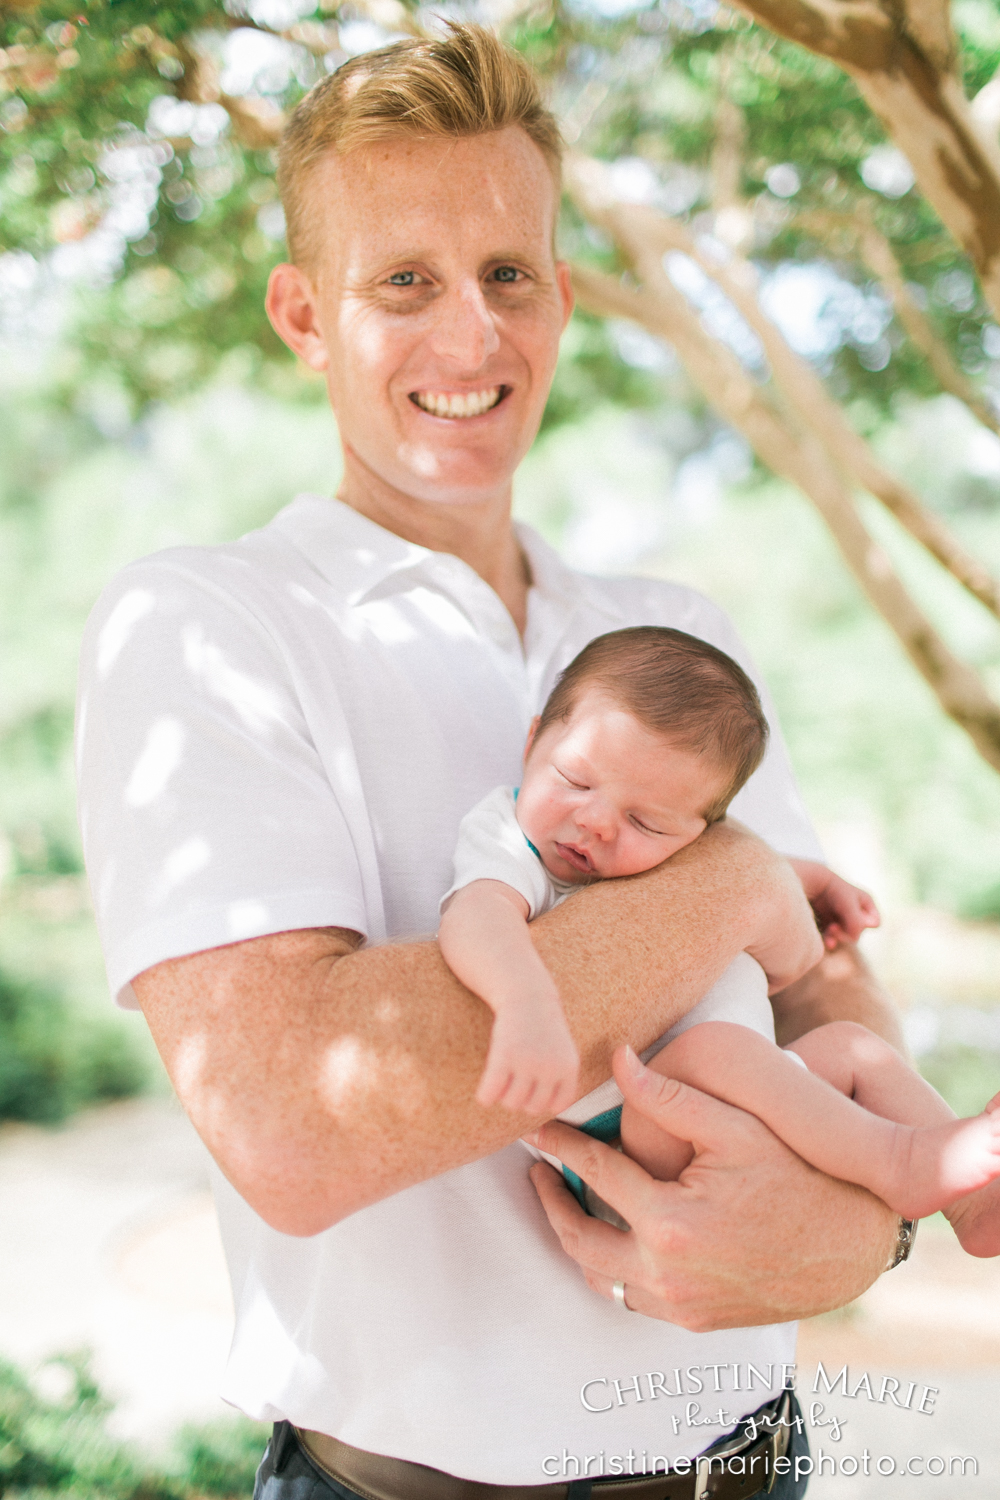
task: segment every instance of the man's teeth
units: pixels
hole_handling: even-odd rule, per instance
[[[436,416],[456,418],[477,416],[489,410],[497,404],[500,398],[501,388],[496,387],[483,391],[464,394],[444,394],[421,392],[415,394],[416,403],[424,410]]]

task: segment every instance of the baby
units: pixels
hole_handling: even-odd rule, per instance
[[[456,881],[441,903],[440,950],[456,976],[491,1007],[496,1018],[477,1100],[548,1117],[576,1099],[579,1059],[554,983],[531,941],[528,922],[592,881],[639,874],[664,862],[717,821],[763,758],[768,729],[755,688],[742,669],[723,652],[678,630],[640,626],[594,639],[567,667],[528,736],[521,787],[494,790],[462,822],[455,859]],[[828,1174],[864,1185],[907,1219],[954,1205],[951,1220],[965,1248],[976,1255],[1000,1254],[1000,1189],[978,1192],[1000,1176],[1000,1095],[972,1120],[957,1120],[942,1099],[883,1040],[854,1023],[832,1023],[808,1032],[785,1050],[774,1046],[772,1018],[753,1014],[742,991],[721,983],[669,1032],[650,1066],[755,1114],[803,1158]],[[815,862],[791,860],[831,948],[879,922],[872,899]],[[824,946],[806,900],[788,910],[753,956],[766,975],[769,994],[784,988],[819,962]],[[657,1178],[674,1179],[692,1157],[692,1149],[625,1104],[620,1117],[621,1147]],[[568,1117],[605,1140],[618,1133],[618,1111],[612,1107],[595,1120]],[[587,1099],[604,1104],[605,1086]]]

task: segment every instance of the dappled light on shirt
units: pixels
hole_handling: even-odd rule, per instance
[[[180,721],[172,716],[162,716],[153,722],[142,750],[135,764],[125,792],[125,801],[131,807],[144,807],[156,800],[164,791],[172,775],[181,763],[185,739],[185,731]]]
[[[258,733],[265,732],[269,725],[283,720],[278,696],[264,684],[232,666],[220,648],[207,640],[203,625],[195,624],[185,627],[183,633],[184,661],[191,674],[200,679],[212,694],[222,699],[232,707],[251,731]]]
[[[169,854],[163,864],[159,881],[154,886],[151,898],[153,904],[158,904],[180,885],[207,865],[211,857],[211,846],[203,836],[195,836],[186,840]]]
[[[98,676],[102,679],[107,676],[139,620],[153,609],[155,602],[154,595],[147,589],[134,589],[124,594],[109,616],[100,632],[97,645],[96,664]]]

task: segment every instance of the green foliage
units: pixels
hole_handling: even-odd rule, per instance
[[[0,1119],[15,1119],[48,1124],[60,1122],[82,1106],[139,1093],[148,1079],[147,1063],[133,1036],[119,1017],[90,1017],[69,1003],[66,997],[39,979],[18,977],[0,969]]]
[[[0,9],[0,40],[6,49],[0,117],[0,248],[44,258],[56,244],[67,250],[97,225],[119,224],[120,260],[104,267],[110,286],[88,286],[79,299],[71,353],[60,360],[58,375],[67,394],[95,384],[118,389],[133,408],[195,390],[221,365],[296,399],[319,399],[317,387],[294,380],[291,360],[263,315],[263,294],[269,270],[284,250],[268,131],[226,115],[214,98],[231,39],[268,39],[277,51],[234,82],[236,102],[273,118],[346,56],[338,28],[357,17],[348,4],[288,5],[284,23],[268,26],[244,0],[177,0],[165,7],[132,0],[95,0],[86,7],[48,0]],[[610,160],[639,159],[653,170],[662,204],[701,230],[712,230],[712,158],[722,100],[738,105],[745,129],[740,190],[753,219],[753,256],[763,269],[820,259],[869,297],[867,312],[844,313],[844,326],[833,332],[823,365],[838,395],[866,397],[885,413],[898,392],[933,393],[932,377],[878,297],[850,237],[816,229],[816,214],[866,215],[890,238],[908,279],[968,374],[988,375],[1000,340],[964,259],[916,190],[877,192],[864,181],[865,162],[885,136],[851,80],[834,65],[731,13],[680,1],[611,18],[551,0],[516,16],[510,37],[542,72],[574,145]],[[550,425],[580,416],[595,393],[627,405],[656,378],[636,375],[619,348],[587,336],[578,340],[579,373],[567,369],[546,418]],[[984,85],[1000,65],[1000,36],[989,0],[962,0],[955,8],[965,85],[971,93]],[[573,254],[608,259],[569,212],[565,241]],[[775,166],[795,170],[795,189],[772,189]]]
[[[236,1494],[246,1498],[252,1493],[255,1474],[270,1433],[268,1428],[239,1417],[200,1427],[190,1427],[182,1430],[177,1440],[178,1463],[186,1484],[200,1495],[225,1496]]]
[[[948,1046],[920,1059],[920,1072],[960,1116],[971,1116],[982,1111],[987,1101],[996,1093],[1000,1076],[1000,1060],[996,1053],[969,1046]]]
[[[975,892],[962,901],[959,907],[959,915],[972,920],[984,920],[1000,922],[1000,881]]]
[[[91,1380],[85,1357],[71,1356],[51,1360],[40,1373],[61,1389],[59,1399],[45,1399],[14,1366],[0,1361],[0,1495],[13,1500],[200,1500],[206,1496],[248,1496],[269,1432],[244,1418],[185,1430],[178,1439],[176,1460],[157,1467],[141,1460],[131,1448],[108,1437],[105,1422],[111,1407]]]

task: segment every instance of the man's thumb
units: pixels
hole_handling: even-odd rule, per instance
[[[728,1109],[718,1100],[673,1078],[665,1077],[642,1063],[629,1045],[617,1050],[613,1058],[613,1073],[626,1101],[668,1133],[690,1143],[706,1143],[724,1130],[724,1121],[713,1116]]]

